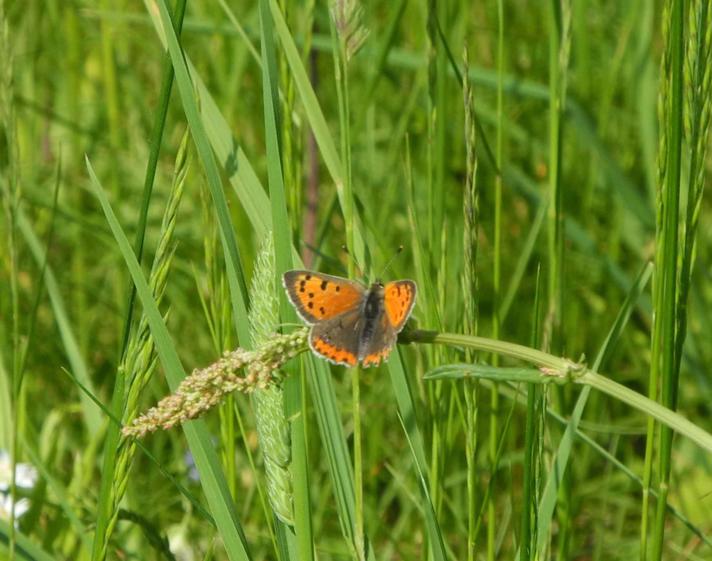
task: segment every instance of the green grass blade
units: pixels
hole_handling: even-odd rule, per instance
[[[590,392],[590,387],[585,387],[580,394],[569,419],[569,423],[559,444],[550,476],[546,483],[538,508],[538,518],[539,524],[536,541],[536,549],[539,555],[543,557],[558,494],[561,478],[566,470],[577,429]],[[634,286],[623,305],[593,364],[593,369],[598,370],[609,356],[615,343],[619,338],[629,319],[635,305],[652,275],[652,267],[649,262],[642,269]]]
[[[336,147],[315,93],[303,64],[298,50],[275,0],[270,0],[270,6],[274,20],[275,28],[278,35],[295,84],[301,98],[309,122],[327,168],[335,184],[342,210],[350,208],[344,191],[345,177],[343,166]],[[365,263],[365,249],[362,228],[359,219],[354,219],[353,224],[353,252],[355,260],[359,263]]]
[[[282,163],[282,151],[280,133],[281,127],[280,120],[277,63],[272,20],[267,0],[260,0],[260,13],[262,86],[267,153],[269,189],[273,223],[276,273],[275,286],[279,287],[280,316],[284,321],[293,322],[297,319],[294,310],[286,299],[286,294],[281,288],[281,277],[285,271],[292,268],[292,250],[290,221],[288,216]],[[303,402],[301,398],[301,377],[296,377],[293,365],[289,370],[293,379],[284,384],[285,396],[285,415],[289,407],[289,419],[296,419],[290,425],[292,437],[292,465],[294,500],[294,534],[287,526],[280,528],[288,544],[284,552],[293,558],[308,561],[313,558],[313,544],[307,459]]]
[[[81,354],[78,341],[70,322],[62,294],[51,266],[47,261],[45,265],[44,280],[59,332],[70,367],[78,379],[95,394],[94,387],[85,361]],[[38,266],[42,267],[45,262],[45,252],[30,223],[21,209],[18,209],[18,226]],[[99,430],[102,421],[100,412],[87,396],[80,394],[80,399],[84,421],[88,432],[93,435]]]
[[[211,444],[210,434],[202,421],[195,421],[184,424],[183,428],[201,478],[201,483],[210,509],[223,541],[228,557],[231,561],[242,561],[250,559],[244,535],[236,514],[217,454]],[[87,166],[94,191],[101,204],[103,211],[131,275],[153,335],[159,357],[165,371],[171,389],[175,390],[180,382],[185,376],[185,372],[153,296],[129,243],[87,158]]]
[[[178,39],[176,35],[164,0],[157,0],[166,41],[173,65],[176,84],[178,88],[186,117],[188,121],[194,142],[206,175],[219,225],[221,242],[223,247],[230,290],[234,321],[239,340],[242,345],[249,345],[249,333],[247,321],[247,291],[238,247],[232,225],[229,210],[221,182],[214,154],[209,143],[199,111],[194,89]]]
[[[134,242],[134,251],[140,264],[142,259],[149,207],[152,196],[155,177],[173,81],[173,71],[170,59],[166,54],[164,58],[164,76],[152,134],[150,152],[144,179],[144,186],[138,224]],[[120,443],[120,427],[115,424],[109,424],[104,446],[104,457],[97,516],[92,553],[92,559],[98,561],[105,557],[104,548],[110,537],[106,535],[113,508],[110,496],[116,473],[117,450]],[[120,367],[116,372],[112,401],[112,410],[115,417],[121,417],[126,401],[125,372]],[[131,331],[136,293],[134,284],[130,284],[121,349],[121,361],[125,355]],[[176,4],[175,27],[180,33],[185,12],[186,0],[179,0]]]
[[[423,510],[425,515],[426,529],[433,558],[439,561],[443,561],[447,558],[444,541],[433,503],[430,496],[430,486],[427,469],[428,464],[426,459],[424,441],[417,424],[412,393],[399,353],[395,350],[388,361],[388,368],[395,398],[397,402],[400,419],[409,444],[420,483],[420,487],[425,502]]]

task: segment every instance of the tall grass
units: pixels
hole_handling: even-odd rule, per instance
[[[709,181],[712,98],[712,10],[706,0],[667,0],[662,4],[553,1],[521,10],[502,1],[369,4],[346,0],[324,3],[259,0],[245,4],[165,2],[0,2],[1,45],[0,230],[0,446],[0,472],[0,559],[176,559],[372,560],[377,559],[712,559],[712,437],[707,420],[712,412],[709,267],[712,248],[704,186]],[[383,279],[412,278],[418,283],[417,306],[387,364],[377,369],[333,367],[309,351],[301,323],[281,288],[281,274],[308,261],[329,274],[374,277],[400,244],[406,248]],[[136,419],[179,426],[146,434],[121,428]],[[179,407],[172,418],[158,415],[167,403]]]

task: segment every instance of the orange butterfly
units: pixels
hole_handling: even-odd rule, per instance
[[[388,357],[399,333],[405,324],[414,306],[416,295],[416,283],[411,280],[392,281],[384,284],[378,281],[367,287],[358,282],[343,278],[304,270],[292,270],[283,274],[283,284],[291,301],[301,318],[311,326],[309,341],[311,349],[317,354],[336,364],[355,366],[359,361],[365,367],[379,364]]]

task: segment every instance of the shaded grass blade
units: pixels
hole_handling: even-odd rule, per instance
[[[93,384],[85,361],[81,354],[77,338],[71,325],[62,294],[51,266],[46,261],[45,252],[30,223],[21,209],[18,209],[18,226],[30,249],[37,263],[41,268],[45,262],[44,280],[61,339],[70,367],[80,381],[94,393]],[[80,399],[84,421],[89,434],[93,435],[99,430],[102,421],[99,410],[84,394],[80,394]]]
[[[398,406],[399,416],[411,450],[420,483],[420,487],[425,503],[423,507],[425,517],[426,529],[433,558],[439,561],[447,559],[443,537],[430,494],[430,484],[428,480],[427,463],[423,438],[417,425],[415,410],[411,389],[397,348],[392,354],[388,363],[388,368],[394,393]]]
[[[13,538],[15,542],[15,553],[21,558],[30,561],[57,561],[57,559],[48,553],[38,545],[34,543],[31,539],[18,530],[15,530]],[[8,544],[10,540],[11,529],[6,521],[0,518],[0,543],[4,549]]]

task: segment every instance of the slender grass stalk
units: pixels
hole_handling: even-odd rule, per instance
[[[654,321],[652,334],[649,397],[664,402],[669,401],[672,379],[666,369],[674,360],[672,349],[674,344],[675,306],[677,275],[678,212],[679,206],[679,154],[681,149],[682,87],[682,3],[672,0],[664,4],[662,19],[664,50],[661,66],[661,76],[658,100],[658,117],[660,125],[658,153],[658,182],[656,212],[656,249],[653,294]],[[649,418],[648,425],[644,473],[644,492],[642,505],[640,560],[645,560],[648,553],[648,496],[648,489],[652,481],[655,426]],[[660,528],[657,515],[651,554],[653,559],[659,559],[662,554],[662,542],[664,529]],[[664,474],[665,464],[670,461],[663,458],[665,451],[659,448],[659,493],[664,490],[662,499],[666,500],[668,480]],[[659,446],[663,446],[664,437],[661,429]],[[677,161],[677,169],[669,169]]]
[[[493,299],[492,330],[492,337],[497,340],[500,336],[500,327],[499,304],[501,288],[501,235],[502,173],[495,175],[494,216]],[[504,127],[503,122],[503,91],[504,69],[504,10],[502,0],[497,1],[497,70],[498,74],[497,85],[497,121],[496,144],[496,168],[502,170],[502,158]],[[496,489],[496,477],[498,466],[494,463],[497,456],[497,443],[500,436],[499,429],[499,392],[495,384],[490,395],[490,408],[489,457],[493,490]],[[496,496],[494,492],[489,494],[487,516],[487,559],[493,561],[496,556],[496,533],[497,529]],[[498,365],[498,358],[495,354],[492,358],[494,367]]]
[[[669,130],[664,124],[668,113],[666,98],[671,78],[671,49],[670,34],[672,1],[664,2],[661,20],[663,41],[665,46],[661,62],[660,78],[657,107],[659,127],[657,165],[656,212],[656,230],[655,273],[653,277],[653,328],[651,336],[651,359],[648,386],[648,397],[656,401],[659,397],[662,339],[663,329],[662,325],[663,315],[660,308],[663,300],[662,291],[663,283],[662,270],[664,241],[667,231],[664,226],[663,199],[663,188],[667,167],[668,136]],[[653,475],[653,457],[655,449],[655,431],[656,427],[654,419],[647,418],[646,445],[643,473],[643,489],[641,510],[640,547],[640,561],[646,561],[648,556],[649,522],[650,509],[649,504],[650,491]]]
[[[529,384],[527,390],[527,407],[525,433],[523,472],[522,513],[520,544],[520,560],[525,561],[533,561],[536,557],[537,513],[535,506],[538,502],[538,487],[542,458],[542,437],[543,425],[541,417],[545,408],[543,392],[534,384]],[[542,304],[540,278],[540,268],[537,268],[537,281],[533,311],[533,323],[531,344],[533,348],[540,341],[541,309]]]
[[[566,344],[563,340],[564,326],[563,322],[564,298],[564,223],[563,190],[561,178],[561,165],[563,141],[563,116],[566,106],[566,79],[571,37],[571,6],[568,0],[551,0],[549,15],[550,38],[549,49],[549,200],[548,243],[549,270],[548,275],[548,309],[545,336],[549,342],[544,346],[555,352],[561,352]],[[571,472],[567,471],[562,482],[557,511],[559,526],[557,560],[562,561],[568,558],[572,525],[571,500]],[[557,393],[562,411],[567,409],[567,400],[563,388]]]
[[[464,264],[462,278],[463,310],[463,326],[465,334],[478,335],[479,300],[479,292],[477,270],[479,215],[479,197],[477,177],[476,130],[474,123],[474,115],[473,98],[469,82],[463,81],[463,93],[465,124],[466,175],[464,190],[463,256]],[[477,472],[476,468],[478,413],[478,386],[476,381],[470,380],[465,383],[464,390],[466,409],[465,428],[466,432],[467,502],[468,523],[467,530],[467,561],[474,561],[476,552],[476,504]],[[467,48],[463,55],[463,64],[466,75],[469,65]],[[473,354],[468,348],[465,355],[467,362],[475,360]]]
[[[293,232],[297,230],[300,212],[291,221],[288,211],[289,201],[301,201],[300,193],[296,199],[290,193],[301,190],[301,160],[285,150],[285,138],[279,139],[279,130],[286,130],[285,135],[292,136],[291,111],[280,115],[278,104],[278,91],[276,85],[276,42],[275,29],[282,38],[283,69],[285,73],[301,63],[299,56],[291,49],[285,47],[286,14],[282,13],[274,2],[262,1],[260,7],[263,66],[263,93],[267,142],[270,202],[274,232],[275,266],[272,272],[276,286],[281,286],[282,274],[294,266]],[[273,393],[280,392],[282,407],[280,411],[291,443],[290,473],[292,478],[293,528],[279,523],[277,529],[283,557],[308,561],[315,556],[312,516],[309,463],[307,410],[305,398],[306,377],[303,369],[298,370],[292,366],[287,366],[285,370],[287,377],[285,383],[273,389]],[[280,316],[285,322],[295,322],[297,317],[283,290],[279,290]],[[291,73],[286,88],[293,88],[298,81],[299,74]]]
[[[10,430],[10,472],[9,557],[10,561],[14,561],[16,555],[17,539],[15,523],[16,519],[17,485],[16,486],[17,456],[19,448],[18,423],[20,415],[21,377],[21,365],[22,349],[20,341],[20,305],[18,284],[19,262],[17,242],[18,214],[21,195],[18,167],[17,127],[15,110],[14,79],[14,55],[9,34],[9,23],[6,18],[4,3],[0,3],[0,45],[5,56],[0,66],[0,122],[8,154],[3,183],[0,187],[0,194],[3,200],[3,209],[7,223],[7,248],[9,259],[9,270],[12,354],[10,403],[11,407],[12,426]]]
[[[335,75],[339,113],[341,148],[341,156],[344,168],[344,199],[343,214],[346,237],[346,245],[350,254],[354,256],[354,201],[352,177],[351,146],[352,142],[351,131],[349,76],[349,62],[363,44],[368,33],[361,25],[361,9],[358,0],[334,0],[330,6]],[[363,471],[360,396],[360,370],[358,366],[349,370],[351,376],[354,456],[354,478],[356,515],[354,532],[356,540],[354,545],[357,558],[362,561],[366,558],[364,538],[363,501]],[[348,259],[348,277],[354,278],[354,259]]]
[[[695,118],[694,107],[685,116],[684,107],[683,88],[685,80],[685,43],[684,30],[685,2],[674,1],[669,8],[670,22],[667,50],[669,54],[669,81],[664,82],[668,89],[662,92],[664,107],[663,135],[667,137],[665,153],[659,155],[665,159],[665,172],[661,186],[662,237],[661,262],[656,262],[661,277],[660,300],[655,302],[662,317],[659,336],[662,341],[658,348],[660,356],[653,355],[652,360],[659,360],[662,365],[661,403],[673,410],[677,410],[681,353],[686,331],[686,310],[696,223],[695,217],[701,183],[696,166],[697,157],[704,156],[706,141],[692,137],[690,162],[692,166],[686,199],[688,207],[687,220],[681,232],[680,217],[682,167],[683,117]],[[661,560],[665,539],[666,502],[669,491],[672,462],[673,431],[664,426],[660,430],[658,501],[656,505],[655,527],[653,532],[652,559]],[[709,37],[709,7],[697,3],[691,5],[692,19],[703,17],[700,27],[692,40],[702,45],[702,54],[705,50],[705,38]],[[706,68],[709,64],[709,53],[700,60],[696,60],[700,53],[693,42],[688,48],[688,75],[696,63]],[[709,91],[709,85],[705,88],[705,70],[694,72],[688,87],[694,92]],[[698,102],[700,114],[706,102],[708,112],[710,103],[708,99]]]
[[[290,72],[284,53],[280,51],[279,58],[279,82],[282,95],[282,109],[281,114],[288,118],[281,119],[281,145],[284,183],[287,189],[287,195],[289,214],[291,216],[292,234],[296,247],[301,247],[299,242],[302,217],[301,159],[299,138],[299,131],[294,130],[293,123],[289,116],[293,115],[295,103],[295,90],[294,81]],[[289,22],[290,16],[288,9],[290,3],[285,0],[279,0],[279,6],[284,16],[285,21]]]

